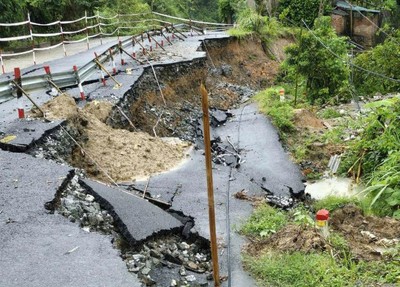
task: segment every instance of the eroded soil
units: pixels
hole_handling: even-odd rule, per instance
[[[67,95],[61,95],[44,104],[42,108],[46,113],[48,119],[67,119],[71,128],[79,135],[77,139],[79,143],[74,149],[72,155],[67,159],[72,166],[84,169],[93,178],[106,182],[112,182],[131,181],[168,170],[178,165],[185,157],[189,144],[179,140],[168,140],[152,136],[143,132],[132,132],[122,129],[115,129],[105,124],[112,107],[111,103],[94,101],[89,103],[82,109],[78,108],[72,98]]]

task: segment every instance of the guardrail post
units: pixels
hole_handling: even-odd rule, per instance
[[[47,80],[49,84],[49,86],[52,90],[55,89],[58,93],[60,95],[63,93],[59,87],[53,82],[51,73],[50,68],[49,66],[44,66],[45,71],[47,75]]]
[[[136,58],[136,54],[134,50],[135,44],[135,37],[133,36],[131,41],[132,43],[132,51],[133,49],[132,55],[135,59]]]
[[[23,94],[21,90],[17,88],[17,96],[18,114],[18,118],[21,119],[25,118],[25,114],[24,111],[22,98]],[[17,84],[21,87],[22,87],[22,82],[20,68],[16,67],[15,69],[14,67],[14,79]]]
[[[85,100],[86,99],[82,84],[79,76],[78,69],[76,65],[74,65],[73,68],[74,73],[77,80],[78,86],[80,92],[80,96],[81,100]]]

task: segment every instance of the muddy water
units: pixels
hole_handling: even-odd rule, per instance
[[[359,192],[363,190],[363,186],[355,184],[352,179],[348,178],[338,177],[330,177],[319,180],[314,183],[308,183],[305,190],[306,194],[310,194],[312,198],[317,199],[322,199],[326,197],[331,195],[348,197],[356,196]]]

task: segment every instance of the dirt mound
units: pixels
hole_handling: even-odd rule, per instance
[[[105,123],[113,107],[114,106],[110,103],[106,102],[92,101],[85,105],[86,106],[82,109],[85,111],[90,114],[94,115],[96,118]]]
[[[62,94],[45,103],[41,108],[45,113],[47,118],[52,120],[55,119],[68,119],[73,117],[78,114],[78,108],[73,98],[66,94]],[[32,117],[42,117],[41,113],[36,107],[31,110]]]
[[[52,119],[59,118],[64,118],[68,119],[70,128],[74,130],[76,135],[75,140],[81,145],[75,147],[69,161],[73,166],[85,169],[89,175],[99,180],[110,182],[132,181],[171,169],[180,163],[184,157],[184,152],[187,150],[188,144],[179,140],[169,141],[153,137],[146,133],[140,132],[132,132],[121,129],[115,129],[105,124],[112,107],[111,103],[94,101],[87,104],[83,109],[79,109],[72,98],[67,95],[61,95],[44,104],[43,108]]]
[[[296,127],[301,128],[321,129],[325,129],[326,128],[324,125],[322,120],[321,120],[314,114],[310,111],[306,109],[296,109],[294,112],[294,120]]]
[[[250,245],[246,246],[246,251],[253,256],[257,256],[266,251],[271,250],[277,252],[294,252],[299,251],[307,253],[315,251],[322,251],[330,249],[329,244],[316,229],[294,224],[288,224],[280,230],[266,239],[259,242],[256,242]]]
[[[370,260],[376,260],[381,259],[383,254],[388,251],[395,245],[400,242],[400,221],[388,217],[382,218],[367,216],[363,216],[361,210],[354,206],[345,206],[345,207],[337,210],[332,214],[332,218],[330,222],[332,229],[341,233],[347,240],[352,253],[357,259]]]
[[[83,112],[77,120],[80,130],[87,136],[87,140],[82,144],[85,153],[80,148],[76,148],[72,156],[72,163],[76,166],[83,168],[90,174],[97,179],[104,181],[109,182],[110,178],[104,173],[106,173],[115,181],[119,182],[124,181],[132,181],[149,176],[153,174],[168,170],[172,168],[182,161],[184,152],[187,147],[187,143],[181,142],[179,144],[173,143],[168,143],[159,138],[153,137],[146,133],[140,132],[132,132],[121,129],[114,129],[108,126],[92,115],[87,112]]]
[[[292,252],[297,251],[309,252],[315,250],[325,250],[327,246],[326,240],[322,237],[318,231],[312,228],[306,228],[300,225],[292,225],[290,224],[271,236],[268,240],[270,242],[270,246],[275,250],[280,251],[288,251]]]

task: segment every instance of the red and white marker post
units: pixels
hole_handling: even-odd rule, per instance
[[[17,89],[17,98],[18,114],[18,118],[21,119],[25,118],[25,114],[23,104],[23,98],[22,100],[23,95],[22,91],[18,88]],[[17,83],[19,87],[22,87],[22,80],[21,75],[20,68],[16,67],[18,68],[14,68],[14,79],[16,83]]]
[[[119,41],[119,46],[118,44],[119,50],[121,65],[125,65],[125,62],[123,58],[122,43],[123,42]]]
[[[114,57],[112,53],[112,51],[113,50],[109,49],[109,53],[110,59],[112,66],[113,75],[116,75],[116,66]]]
[[[106,86],[106,80],[103,72],[101,68],[99,67],[101,75],[100,81],[103,83],[103,86]],[[95,55],[95,59],[98,60],[98,56],[96,52],[93,54]]]
[[[78,86],[80,92],[80,96],[81,100],[86,100],[86,98],[83,88],[82,83],[79,76],[78,69],[76,65],[74,65],[73,68],[74,73],[77,80]]]

